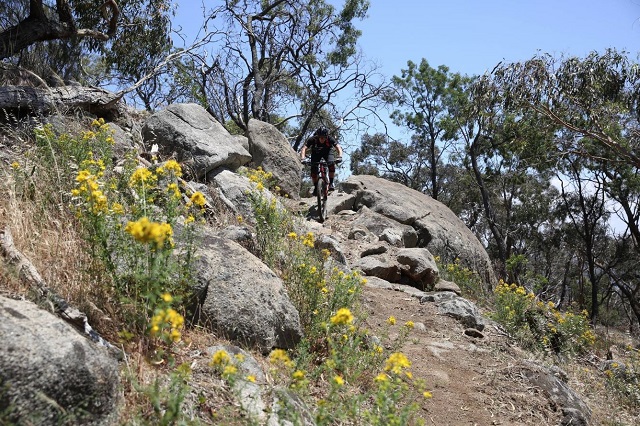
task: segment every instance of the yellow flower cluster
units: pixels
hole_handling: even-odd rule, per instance
[[[198,191],[199,192],[194,192],[190,198],[190,203],[189,201],[188,206],[192,204],[194,204],[201,208],[203,208],[206,203],[206,199],[202,193]]]
[[[274,349],[269,356],[270,362],[277,365],[279,364],[288,367],[292,367],[294,364],[292,360],[289,357],[286,351],[281,349]]]
[[[176,199],[180,199],[181,198],[181,194],[178,185],[175,183],[171,183],[167,185],[166,190],[167,193],[171,194],[172,197]]]
[[[314,235],[312,232],[308,232],[303,238],[302,241],[305,246],[312,248],[314,247]]]
[[[390,355],[388,359],[386,360],[384,370],[386,371],[390,371],[395,374],[401,374],[403,369],[410,367],[411,363],[403,353],[397,352]]]
[[[494,291],[496,294],[501,295],[511,293],[520,296],[524,296],[529,299],[535,298],[535,296],[532,292],[528,292],[523,286],[519,286],[514,283],[508,284],[502,280],[500,280]]]
[[[156,167],[156,173],[159,175],[172,174],[176,177],[182,177],[182,170],[180,165],[176,160],[170,159],[162,166]]]
[[[125,231],[134,237],[138,241],[145,243],[155,243],[156,247],[161,248],[167,240],[172,246],[173,242],[172,239],[173,231],[171,225],[167,223],[163,223],[151,222],[147,217],[143,217],[136,221],[129,221],[125,228]]]
[[[144,167],[140,167],[135,170],[132,174],[129,180],[129,186],[133,188],[144,186],[155,186],[157,180],[157,176],[153,174],[150,170]]]
[[[349,309],[345,308],[340,308],[335,315],[330,318],[331,323],[334,325],[344,325],[352,323],[354,319],[354,317]]]
[[[170,340],[176,342],[180,340],[181,335],[180,330],[184,324],[184,320],[183,316],[173,309],[170,308],[166,309],[158,310],[151,320],[150,334],[154,337],[158,336],[162,334]]]
[[[71,191],[72,196],[77,197],[82,197],[89,205],[92,213],[96,214],[105,213],[107,210],[107,198],[102,191],[98,182],[98,176],[93,174],[88,170],[84,169],[79,171],[76,180],[78,186]]]
[[[223,367],[229,363],[231,359],[229,355],[225,350],[221,349],[220,349],[213,354],[212,359],[210,363],[210,365],[215,366],[221,366]]]
[[[270,185],[270,181],[271,181],[274,175],[270,172],[265,172],[261,166],[256,169],[249,172],[248,177],[251,182],[255,183],[258,190],[261,190]]]

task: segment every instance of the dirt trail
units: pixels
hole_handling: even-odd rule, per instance
[[[560,425],[562,414],[541,391],[533,387],[523,378],[518,377],[519,351],[508,344],[506,338],[490,326],[483,331],[484,338],[476,338],[465,335],[463,326],[452,318],[438,314],[433,303],[421,303],[404,292],[366,287],[364,294],[365,305],[368,313],[367,323],[372,330],[383,329],[390,315],[397,319],[397,327],[402,327],[406,321],[413,321],[416,325],[406,342],[400,350],[411,360],[414,377],[425,379],[434,397],[424,402],[422,416],[430,425]]]
[[[387,320],[391,315],[397,319],[397,323],[390,331],[398,330],[408,320],[417,324],[401,349],[412,362],[411,370],[415,378],[425,379],[434,398],[422,402],[422,416],[428,424],[441,426],[478,425],[557,425],[561,423],[562,413],[549,398],[518,374],[518,366],[526,356],[524,352],[509,343],[507,338],[490,324],[482,333],[483,337],[470,337],[464,333],[465,327],[453,318],[439,314],[433,302],[424,303],[404,292],[366,286],[363,297],[368,315],[366,324],[372,331],[388,329]],[[339,241],[350,264],[358,259],[365,243],[347,239],[351,218],[343,215],[331,215],[323,225],[317,227],[317,232],[331,235]]]

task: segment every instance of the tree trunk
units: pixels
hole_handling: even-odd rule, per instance
[[[111,119],[121,116],[125,111],[125,106],[116,94],[99,88],[76,86],[71,86],[48,88],[41,88],[22,86],[5,86],[0,88],[0,109],[10,114],[15,114],[20,116],[29,114],[44,115],[71,110],[82,110],[106,119]]]

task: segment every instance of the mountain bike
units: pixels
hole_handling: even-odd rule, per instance
[[[328,162],[322,157],[319,162],[313,163],[306,159],[302,163],[313,167],[318,164],[318,179],[315,186],[315,190],[317,201],[317,209],[320,223],[327,219],[327,201],[329,184],[328,167],[330,164],[337,163],[340,161]]]

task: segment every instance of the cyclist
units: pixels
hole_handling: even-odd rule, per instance
[[[321,127],[315,131],[314,135],[307,139],[300,153],[301,160],[305,159],[307,148],[311,148],[311,156],[310,160],[312,164],[311,175],[314,190],[312,195],[316,197],[316,185],[318,178],[319,167],[318,163],[322,157],[327,161],[329,172],[329,190],[332,191],[335,189],[333,184],[335,173],[335,163],[342,162],[342,148],[333,137],[329,136],[328,129]],[[334,160],[333,152],[331,148],[335,148],[339,156]]]

